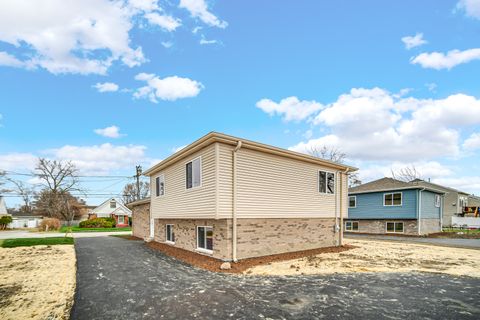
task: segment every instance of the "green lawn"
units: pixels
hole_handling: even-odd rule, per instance
[[[10,248],[24,246],[47,245],[57,245],[74,244],[74,239],[70,237],[47,237],[45,238],[25,238],[7,239],[0,241],[0,246],[4,248]]]
[[[480,229],[468,229],[450,228],[445,228],[444,227],[443,232],[452,232],[456,233],[461,232],[467,234],[480,234]]]
[[[71,227],[73,232],[77,233],[78,232],[110,232],[127,231],[131,231],[131,227],[117,228],[85,228],[75,227]],[[59,230],[61,232],[66,232],[68,227],[66,225]]]

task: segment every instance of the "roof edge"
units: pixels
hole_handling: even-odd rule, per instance
[[[342,170],[347,170],[351,172],[359,170],[358,168],[315,157],[298,152],[261,143],[216,132],[211,132],[204,136],[150,168],[146,170],[143,174],[149,176],[176,162],[201,149],[215,142],[219,142],[227,144],[236,145],[238,141],[242,141],[242,148],[250,149],[287,157],[307,162],[320,164],[325,166]]]
[[[363,194],[370,193],[375,193],[393,191],[409,190],[422,189],[436,193],[441,194],[445,194],[445,192],[444,191],[432,188],[425,187],[419,186],[412,186],[408,187],[392,188],[379,189],[363,191],[354,192],[349,191],[348,194],[349,195]]]
[[[126,206],[130,209],[135,206],[143,204],[146,204],[151,202],[151,198],[150,197],[148,198],[142,199],[131,202],[126,204]]]

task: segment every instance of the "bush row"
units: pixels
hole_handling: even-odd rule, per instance
[[[116,226],[116,222],[114,218],[93,218],[95,219],[91,219],[80,222],[79,227],[82,228],[113,228]]]

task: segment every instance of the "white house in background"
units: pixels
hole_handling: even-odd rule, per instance
[[[12,223],[8,224],[8,228],[14,229],[31,228],[35,228],[39,227],[41,222],[42,222],[43,218],[42,216],[12,216]]]
[[[132,214],[131,210],[129,209],[119,201],[114,198],[110,198],[92,210],[89,214],[89,219],[98,218],[106,218],[111,217],[115,219],[117,227],[124,227],[129,225],[129,220]]]

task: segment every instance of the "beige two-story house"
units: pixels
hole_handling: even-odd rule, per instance
[[[143,173],[151,178],[151,198],[130,205],[133,210],[133,231],[134,235],[227,261],[267,255],[340,245],[342,220],[347,216],[348,173],[356,170],[355,168],[283,149],[219,133],[211,132]]]

